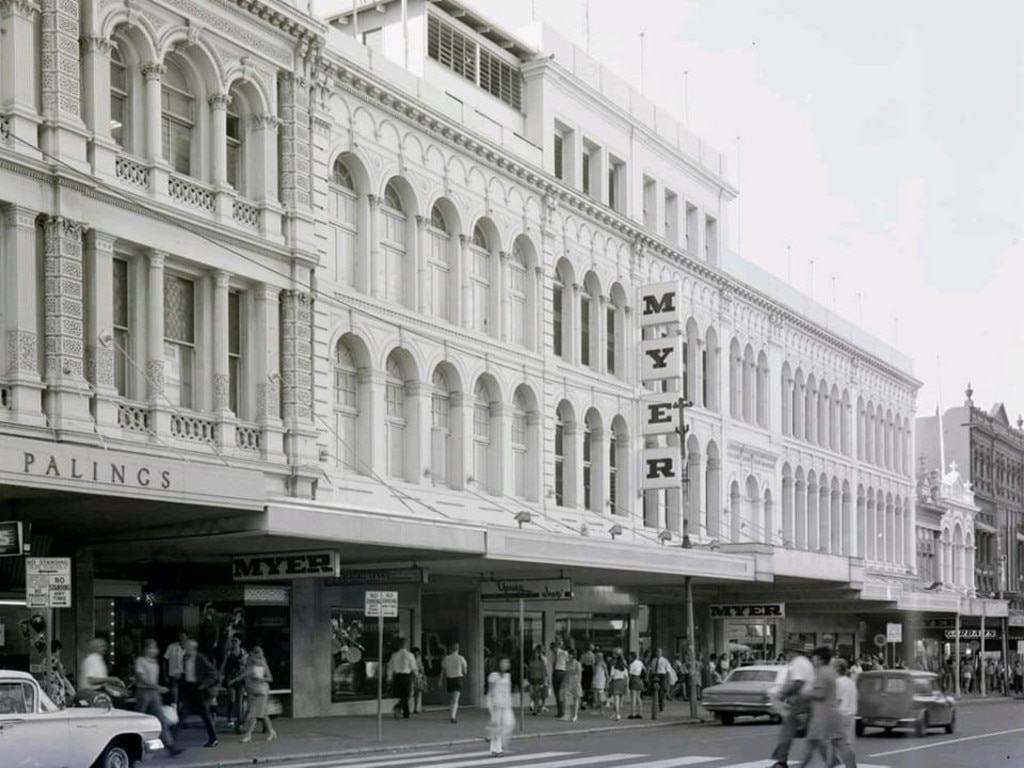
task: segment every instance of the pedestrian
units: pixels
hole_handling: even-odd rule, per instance
[[[974,677],[972,667],[972,659],[968,657],[963,661],[961,672],[963,692],[965,694],[969,694],[973,692],[973,681]]]
[[[169,684],[169,697],[172,704],[177,706],[179,702],[181,681],[184,673],[183,668],[183,663],[188,635],[185,630],[180,630],[177,641],[169,644],[165,651],[164,656],[166,663],[166,671]]]
[[[582,675],[581,682],[583,690],[583,698],[581,704],[581,709],[585,709],[593,704],[592,691],[592,684],[596,659],[593,643],[587,642],[579,659],[582,669]]]
[[[407,647],[407,642],[406,638],[400,638],[398,647],[392,654],[388,663],[388,681],[393,687],[398,700],[393,709],[394,718],[398,718],[400,712],[402,719],[410,718],[410,698],[412,694],[412,684],[416,666],[415,658]]]
[[[577,722],[583,693],[582,682],[582,667],[575,648],[568,652],[565,674],[560,689],[560,697],[562,704],[563,716],[559,719]]]
[[[614,719],[618,721],[621,720],[621,716],[623,699],[627,692],[629,674],[625,660],[620,653],[615,655],[609,674],[609,689],[614,710]]]
[[[821,755],[827,768],[832,768],[832,749],[838,746],[844,766],[856,766],[852,750],[846,742],[841,730],[837,707],[836,673],[830,664],[832,655],[831,647],[821,646],[812,651],[812,661],[815,671],[814,682],[809,694],[810,704],[810,717],[803,755],[800,765],[805,768],[816,753]]]
[[[836,704],[838,719],[838,735],[833,744],[832,766],[842,763],[847,768],[855,768],[856,762],[853,746],[855,737],[855,720],[858,707],[858,693],[855,681],[848,675],[849,667],[845,659],[837,658],[832,661],[837,676],[836,683]]]
[[[161,725],[161,739],[165,748],[173,756],[180,754],[184,750],[175,741],[171,730],[172,724],[165,715],[162,696],[169,691],[160,684],[159,646],[153,638],[144,641],[142,655],[136,658],[134,666],[135,704],[137,711],[157,718]]]
[[[530,688],[531,701],[530,710],[532,715],[536,715],[543,708],[547,690],[548,678],[547,666],[543,657],[543,645],[537,645],[534,649],[533,654],[527,665],[527,678]]]
[[[97,695],[103,693],[109,695],[127,691],[122,679],[109,675],[108,669],[105,659],[108,649],[107,641],[102,638],[96,638],[88,643],[88,653],[81,666],[78,687],[80,697],[91,704]]]
[[[591,698],[592,706],[598,709],[599,714],[603,716],[605,709],[607,699],[608,675],[608,669],[604,654],[600,652],[595,654],[595,661],[593,673],[591,681]]]
[[[515,727],[515,718],[513,709],[511,676],[509,672],[511,665],[508,657],[503,656],[499,658],[497,670],[489,674],[488,682],[487,706],[490,717],[488,731],[491,755],[496,757],[504,754],[504,748],[510,739]]]
[[[241,712],[244,688],[244,671],[248,655],[242,647],[241,637],[233,634],[228,641],[228,649],[221,665],[221,678],[225,683],[228,695],[228,725],[235,728],[237,733],[241,731],[243,716]]]
[[[51,643],[50,665],[46,680],[46,692],[57,707],[64,708],[73,704],[76,693],[75,688],[68,678],[61,656],[62,644],[58,639],[54,638]]]
[[[651,681],[654,688],[652,695],[656,696],[658,711],[664,711],[665,698],[672,683],[674,673],[670,662],[663,654],[662,648],[658,648],[652,661],[651,668]]]
[[[219,618],[212,602],[206,602],[202,607],[202,618],[198,632],[198,651],[211,660],[218,658],[220,648],[219,644],[220,638]]]
[[[448,693],[450,712],[450,723],[456,723],[463,684],[468,671],[468,664],[466,660],[459,652],[459,642],[452,642],[450,649],[441,662],[441,670],[440,683]]]
[[[241,742],[249,744],[257,721],[262,721],[267,735],[267,742],[278,738],[268,713],[270,685],[273,679],[262,647],[255,646],[247,657],[240,674],[248,699],[248,707]]]
[[[423,695],[427,688],[427,679],[422,659],[422,653],[420,647],[414,647],[412,651],[415,661],[415,670],[413,674],[412,691],[412,714],[420,714],[423,710]]]
[[[630,699],[630,712],[629,719],[642,719],[642,694],[647,669],[635,651],[629,653],[630,661],[628,668],[628,687]]]
[[[803,718],[807,714],[809,703],[809,695],[814,683],[815,672],[813,665],[802,649],[794,646],[788,649],[790,656],[787,671],[787,679],[778,695],[782,706],[782,721],[776,745],[771,756],[774,762],[771,768],[788,768],[788,756],[794,738]]]
[[[182,683],[181,716],[182,725],[190,712],[199,715],[206,730],[208,739],[204,747],[211,748],[219,745],[217,732],[209,708],[209,700],[216,691],[220,679],[217,668],[206,654],[200,652],[197,640],[191,638],[187,640],[183,665],[184,671]]]
[[[551,643],[552,661],[552,687],[555,698],[556,706],[556,717],[562,718],[564,714],[564,708],[563,699],[561,695],[561,686],[566,673],[566,666],[568,662],[568,653],[560,641],[555,641]]]
[[[1013,689],[1015,694],[1024,694],[1024,664],[1019,656],[1015,661],[1013,667]]]

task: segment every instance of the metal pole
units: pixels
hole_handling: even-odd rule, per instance
[[[383,611],[381,610],[378,615],[378,663],[377,686],[377,739],[378,743],[382,742],[382,709],[383,687],[383,678],[385,670],[383,658],[383,631],[384,627],[383,616]],[[380,611],[381,606],[377,605]]]
[[[961,619],[960,612],[960,600],[958,596],[958,606],[955,621],[954,665],[955,683],[955,694],[958,698],[961,694],[960,654],[961,656],[960,645]]]
[[[525,698],[524,694],[525,690],[525,624],[524,620],[525,616],[524,599],[520,597],[519,602],[520,668],[520,720],[519,729],[522,733],[525,729]]]
[[[688,576],[685,579],[685,593],[687,617],[687,639],[690,654],[689,665],[689,693],[690,715],[693,720],[698,718],[697,697],[698,676],[697,669],[697,651],[695,637],[694,614],[692,586],[692,577]]]
[[[979,679],[979,688],[982,696],[987,696],[987,690],[985,669],[986,655],[985,628],[986,610],[986,603],[982,600],[982,613],[980,622],[979,651],[977,666],[977,676]]]

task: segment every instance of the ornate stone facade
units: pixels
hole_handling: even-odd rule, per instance
[[[49,382],[69,378],[82,378],[84,374],[83,358],[84,354],[83,341],[84,334],[82,241],[83,224],[61,216],[49,216],[44,221],[44,302],[45,336],[44,348],[45,360],[45,377]]]

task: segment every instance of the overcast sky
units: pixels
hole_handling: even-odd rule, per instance
[[[1024,409],[1024,79],[1024,3],[1013,0],[979,0],[969,4],[938,0],[629,0],[467,0],[482,13],[513,31],[537,16],[582,46],[586,44],[586,9],[589,4],[589,53],[638,88],[640,84],[640,32],[644,32],[644,92],[729,156],[741,193],[733,208],[730,247],[803,290],[865,328],[914,358],[915,375],[925,383],[918,396],[918,415],[931,415],[940,397],[944,408],[963,402],[966,380],[972,381],[978,406],[1004,401],[1012,420]]]

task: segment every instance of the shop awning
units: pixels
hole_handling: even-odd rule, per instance
[[[978,531],[988,533],[996,533],[998,532],[996,528],[976,518],[975,521],[975,529]]]

